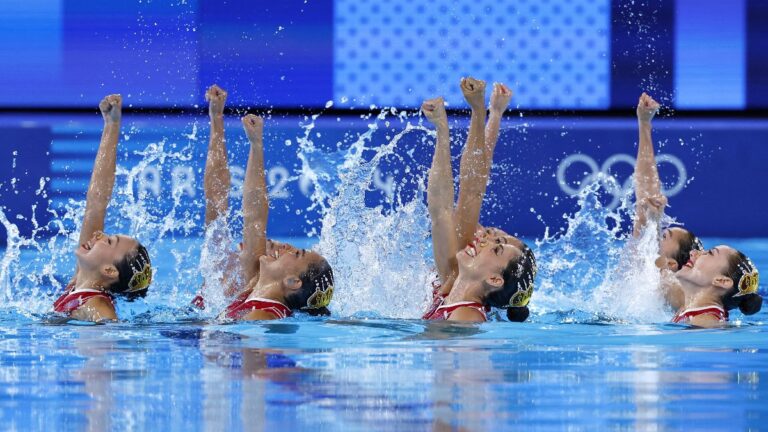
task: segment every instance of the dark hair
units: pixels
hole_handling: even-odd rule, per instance
[[[691,251],[696,250],[704,250],[703,245],[699,238],[694,235],[691,231],[681,227],[674,227],[683,231],[681,238],[678,242],[678,250],[672,258],[677,262],[678,270],[682,269],[689,260]]]
[[[502,273],[502,277],[504,281],[502,288],[490,294],[486,299],[487,304],[494,307],[507,309],[507,316],[510,321],[521,322],[525,321],[529,315],[529,311],[527,305],[533,292],[535,278],[537,270],[536,261],[533,252],[527,245],[523,244],[521,256],[510,260]]]
[[[130,301],[145,297],[152,280],[152,270],[150,258],[147,249],[139,242],[137,246],[133,251],[128,253],[119,261],[114,263],[118,273],[118,280],[106,289],[112,294],[120,295]]]
[[[299,277],[302,283],[300,290],[286,297],[285,300],[286,305],[292,310],[300,310],[314,316],[326,316],[331,314],[327,307],[332,298],[334,286],[334,278],[332,269],[329,263],[323,257],[320,260],[309,265],[306,270]]]
[[[756,268],[749,258],[739,251],[736,251],[728,257],[728,264],[725,273],[733,282],[733,286],[722,298],[724,307],[728,310],[738,307],[743,314],[747,315],[751,315],[760,311],[762,305],[763,299],[757,292],[757,287],[759,283],[759,274]]]

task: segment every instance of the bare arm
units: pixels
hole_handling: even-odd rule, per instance
[[[247,281],[252,280],[258,273],[258,258],[266,253],[266,233],[269,205],[265,176],[263,150],[263,119],[254,115],[246,115],[242,120],[248,138],[250,142],[250,149],[243,189],[243,201],[242,205],[244,218],[243,237],[243,247],[240,257],[241,266]]]
[[[455,255],[458,251],[457,244],[456,230],[453,213],[454,207],[454,195],[451,165],[449,129],[443,99],[440,97],[423,102],[422,110],[430,122],[434,124],[437,130],[437,140],[432,165],[429,172],[428,181],[427,198],[432,227],[432,240],[435,263],[437,267],[441,283],[445,283],[458,270]]]
[[[651,122],[660,107],[658,103],[644,92],[640,98],[637,109],[639,136],[638,153],[634,173],[635,192],[636,200],[639,206],[645,201],[652,200],[659,202],[664,198],[661,192],[661,185],[656,164],[652,138],[652,129]],[[661,216],[661,212],[649,212],[638,206],[636,213],[636,218],[634,222],[634,236],[639,235],[641,229],[647,223],[648,217],[657,218]],[[665,199],[663,205],[667,205]]]
[[[473,239],[479,219],[479,215],[485,190],[485,185],[482,180],[484,176],[484,163],[487,158],[483,131],[486,121],[485,93],[486,85],[484,81],[471,78],[463,78],[460,86],[465,99],[471,108],[471,116],[467,139],[461,156],[459,180],[460,184],[455,213],[459,245],[466,245]]]
[[[681,308],[684,304],[685,297],[679,282],[672,272],[668,270],[662,270],[661,275],[661,288],[666,301],[673,309],[677,310]]]
[[[471,168],[465,173],[463,164],[460,180],[459,195],[457,209],[457,215],[459,235],[459,245],[468,244],[473,238],[478,225],[481,207],[486,191],[496,144],[498,140],[501,120],[512,96],[511,90],[502,84],[496,83],[492,93],[488,119],[484,134],[479,137],[479,143],[477,148],[466,147],[462,159],[462,165],[467,157],[469,160],[468,164]]]
[[[117,143],[118,144],[121,122],[121,108],[122,100],[120,95],[109,95],[100,102],[99,106],[104,122],[104,128],[95,161],[92,175],[87,193],[85,213],[79,239],[80,244],[87,242],[92,236],[94,232],[103,230],[106,210],[112,194],[115,180]]]
[[[228,209],[228,196],[231,180],[227,157],[224,134],[224,126],[223,111],[227,93],[216,85],[212,85],[206,92],[206,99],[209,103],[209,111],[211,131],[204,176],[204,186],[206,202],[206,226],[227,213]]]

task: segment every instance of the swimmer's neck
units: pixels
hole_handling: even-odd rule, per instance
[[[446,298],[445,304],[452,304],[460,302],[474,302],[483,304],[483,297],[480,293],[484,292],[483,282],[468,280],[459,275],[458,275],[454,282],[450,292]]]
[[[267,282],[260,280],[255,284],[248,297],[248,299],[252,299],[259,298],[276,301],[285,304],[285,297],[282,285],[280,281],[275,281]]]
[[[719,288],[711,287],[693,293],[685,292],[685,301],[682,310],[697,308],[707,307],[716,305],[724,309],[722,299],[718,292]]]
[[[106,291],[105,284],[103,280],[99,275],[87,274],[83,272],[79,272],[76,279],[73,290],[84,289],[96,289],[102,291]]]

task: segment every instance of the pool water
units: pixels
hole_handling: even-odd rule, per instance
[[[296,317],[277,322],[222,325],[150,296],[146,305],[118,305],[133,310],[126,322],[102,325],[60,321],[18,305],[0,307],[0,424],[3,430],[307,430],[380,431],[481,430],[762,430],[768,422],[768,340],[767,311],[746,318],[736,313],[730,328],[710,330],[694,329],[666,323],[668,316],[633,324],[603,318],[576,310],[536,310],[527,323],[492,322],[481,324],[459,324],[408,319],[387,319],[376,313],[335,314],[328,318]],[[704,239],[707,246],[726,242],[746,251],[760,268],[768,268],[768,239]],[[191,298],[197,287],[190,286],[163,293],[179,303]],[[170,274],[157,282],[161,287],[174,279]],[[26,250],[20,261],[33,259]]]

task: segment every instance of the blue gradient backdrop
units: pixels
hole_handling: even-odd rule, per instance
[[[767,6],[757,0],[678,0],[666,2],[625,2],[605,0],[520,1],[506,4],[485,0],[439,0],[425,4],[400,0],[385,2],[362,0],[253,2],[244,0],[181,0],[165,2],[94,2],[82,0],[5,0],[0,18],[0,87],[13,90],[0,92],[0,107],[91,107],[105,92],[120,92],[136,107],[189,107],[201,103],[203,88],[214,81],[229,88],[236,104],[284,107],[319,107],[333,99],[338,106],[366,107],[370,104],[412,106],[428,94],[443,93],[457,106],[461,100],[454,90],[458,77],[469,74],[507,82],[515,88],[522,109],[613,109],[631,105],[639,89],[650,90],[672,107],[699,109],[767,108],[765,62],[766,31],[763,21]]]

